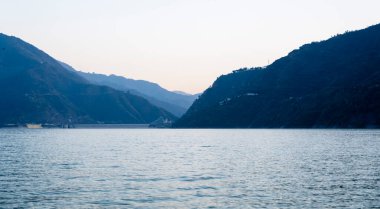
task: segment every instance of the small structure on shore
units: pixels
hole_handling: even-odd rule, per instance
[[[42,128],[42,124],[38,124],[28,123],[26,125],[27,128],[32,129],[38,129]]]
[[[156,120],[152,122],[149,126],[151,128],[168,128],[172,127],[173,121],[170,120],[161,116],[162,117],[160,117]]]

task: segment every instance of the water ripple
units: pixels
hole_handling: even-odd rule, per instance
[[[72,130],[48,129],[38,130],[0,129],[0,208],[380,208],[380,131],[338,130],[162,130],[158,129],[130,130],[95,130]]]

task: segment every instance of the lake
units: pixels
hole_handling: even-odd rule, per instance
[[[167,208],[333,208],[380,208],[380,131],[376,130],[190,130],[148,129],[0,129],[0,208],[35,208]]]

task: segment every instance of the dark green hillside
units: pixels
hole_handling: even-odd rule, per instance
[[[215,82],[192,106],[188,111],[174,126],[179,127],[188,127],[269,128],[363,128],[380,127],[380,25],[376,25],[363,30],[346,33],[321,42],[317,42],[305,45],[273,63],[265,68],[243,69],[230,74],[219,77]]]
[[[0,124],[19,123],[53,123],[57,124],[66,123],[70,121],[74,123],[149,123],[162,116],[167,118],[174,119],[173,115],[153,105],[143,98],[106,87],[93,85],[75,73],[67,70],[61,64],[51,57],[33,46],[17,38],[0,34]]]

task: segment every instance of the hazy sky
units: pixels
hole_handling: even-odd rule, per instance
[[[237,68],[266,65],[305,43],[328,38],[333,35],[348,30],[360,29],[380,22],[380,0],[232,0],[54,0],[0,0],[0,32],[19,37],[35,45],[56,58],[65,62],[82,71],[121,75],[131,78],[153,81],[171,90],[181,90],[193,93],[199,92],[210,86],[219,75],[228,73]]]

